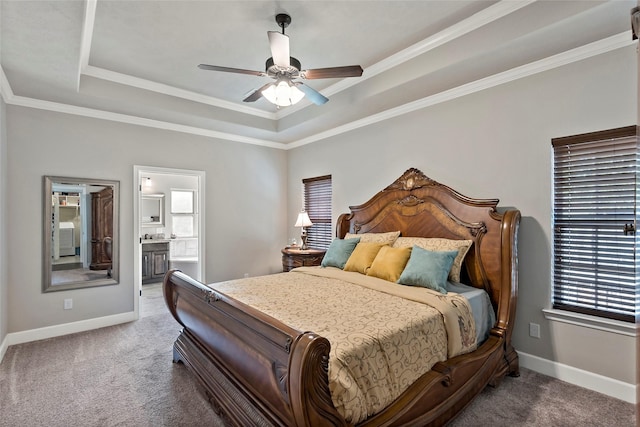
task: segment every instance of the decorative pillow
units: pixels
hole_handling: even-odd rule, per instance
[[[367,270],[366,275],[373,276],[393,282],[397,282],[411,254],[411,247],[399,248],[393,248],[389,246],[382,246],[374,260],[370,268]]]
[[[366,272],[370,267],[380,249],[385,245],[380,243],[366,242],[360,241],[351,254],[344,267],[344,271],[352,271],[366,274]]]
[[[423,249],[436,252],[459,251],[455,259],[448,276],[449,280],[456,282],[460,282],[460,272],[464,258],[473,243],[473,240],[453,240],[441,238],[404,237],[400,237],[394,242],[393,247],[410,247],[417,246]]]
[[[442,293],[447,294],[446,284],[448,275],[455,258],[459,251],[436,252],[423,249],[415,245],[412,249],[410,258],[400,277],[396,282],[405,285],[425,287]]]
[[[358,238],[353,238],[351,239],[334,239],[327,250],[321,264],[322,267],[326,267],[331,266],[343,269],[350,256],[360,239]]]
[[[379,243],[383,244],[392,245],[396,240],[400,234],[400,231],[392,231],[394,232],[376,233],[368,233],[356,234],[348,233],[345,235],[345,239],[349,238],[353,238],[360,237],[360,242],[365,243]]]

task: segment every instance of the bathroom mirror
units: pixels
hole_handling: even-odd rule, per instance
[[[119,181],[49,176],[44,176],[43,204],[44,210],[43,233],[43,292],[47,292],[119,284]]]
[[[159,227],[164,226],[164,194],[143,194],[141,197],[141,223],[142,227],[149,226]]]

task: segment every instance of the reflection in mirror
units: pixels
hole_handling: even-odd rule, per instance
[[[141,212],[142,217],[141,222],[143,227],[148,226],[164,226],[164,194],[143,194],[141,198],[142,199]]]
[[[119,250],[118,242],[119,181],[44,176],[44,192],[43,291],[47,292],[116,284],[119,282],[118,256]]]

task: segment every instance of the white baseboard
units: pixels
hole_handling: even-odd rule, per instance
[[[7,336],[5,336],[0,344],[0,363],[2,363],[2,361],[7,350],[9,345],[8,342]]]
[[[46,327],[7,334],[5,338],[0,345],[0,364],[9,346],[29,342],[96,329],[134,321],[137,317],[135,312],[128,312],[119,314],[80,321]]]
[[[587,371],[518,351],[520,366],[527,369],[588,389],[622,400],[631,403],[636,404],[637,397],[636,392],[637,386],[635,385]]]

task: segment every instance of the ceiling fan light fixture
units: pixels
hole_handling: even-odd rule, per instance
[[[279,107],[283,107],[293,105],[295,104],[304,98],[305,94],[293,84],[290,82],[285,80],[281,80],[271,85],[262,91],[262,95],[270,102]]]
[[[312,79],[359,77],[363,74],[362,66],[357,65],[312,69],[302,70],[300,61],[290,55],[289,37],[285,34],[284,30],[291,22],[291,17],[286,14],[277,14],[276,21],[282,32],[272,31],[267,32],[270,47],[271,55],[265,62],[265,72],[205,64],[199,64],[198,68],[205,70],[216,71],[274,78],[275,83],[267,83],[259,88],[254,90],[244,97],[243,102],[255,102],[264,96],[270,102],[279,108],[296,104],[306,96],[309,101],[317,105],[324,105],[329,99],[309,86],[294,79]]]

